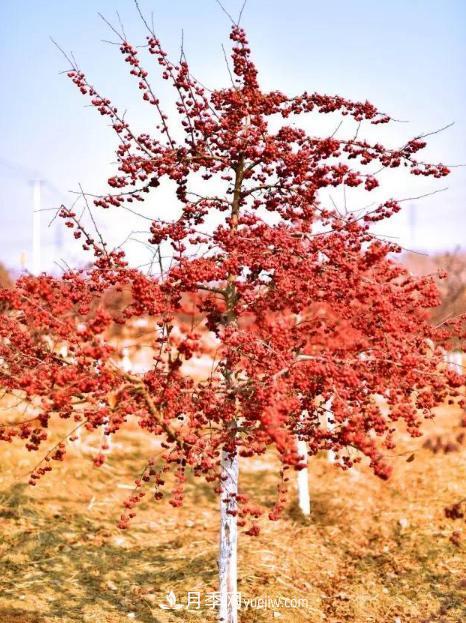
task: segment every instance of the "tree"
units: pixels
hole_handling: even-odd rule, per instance
[[[436,271],[442,277],[439,281],[440,299],[440,304],[431,310],[431,320],[436,324],[442,324],[447,321],[464,318],[466,313],[466,257],[458,248],[453,251],[435,255],[431,257],[411,253],[406,255],[403,260],[404,264],[411,270],[417,273],[423,273]],[[458,338],[457,332],[452,332],[450,341],[446,344],[446,351],[444,355],[446,363],[461,373],[463,369],[463,359],[461,331]]]
[[[444,253],[437,254],[430,257],[413,253],[408,253],[403,257],[403,262],[409,270],[417,274],[424,274],[428,272],[440,272],[443,276],[442,280],[438,283],[441,296],[441,303],[432,310],[432,320],[436,323],[442,322],[449,318],[463,316],[466,310],[466,256],[458,247],[452,251]]]
[[[373,223],[397,213],[401,203],[392,197],[363,212],[341,211],[324,194],[325,189],[357,189],[370,193],[378,187],[380,170],[404,166],[412,175],[440,178],[448,173],[447,167],[417,161],[414,155],[426,145],[420,136],[393,150],[359,137],[360,131],[348,138],[314,136],[290,121],[312,113],[320,117],[337,113],[360,127],[390,123],[391,119],[369,103],[307,92],[294,97],[261,89],[244,30],[235,24],[231,30],[232,86],[208,92],[192,75],[183,53],[179,64],[171,63],[148,24],[147,50],[176,91],[180,126],[169,121],[142,65],[139,52],[122,36],[120,49],[145,102],[152,106],[158,120],[154,134],[137,134],[120,111],[90,83],[73,61],[68,76],[112,127],[118,138],[118,172],[107,181],[112,190],[104,196],[83,195],[86,213],[93,218],[95,208],[124,215],[169,179],[180,208],[176,218],[151,219],[148,243],[154,248],[151,272],[130,267],[121,248],[111,249],[98,232],[92,233],[74,209],[61,206],[60,216],[95,259],[90,269],[68,270],[61,276],[21,277],[13,289],[0,291],[7,310],[1,317],[0,376],[3,387],[24,399],[31,409],[28,420],[6,423],[1,430],[2,439],[24,438],[28,450],[39,450],[48,439],[48,431],[59,418],[73,422],[66,437],[73,437],[77,427],[103,428],[107,434],[117,434],[131,416],[143,430],[162,439],[163,454],[149,458],[121,517],[120,528],[127,528],[138,502],[151,491],[156,500],[164,494],[165,473],[172,472],[177,480],[170,497],[174,507],[182,503],[186,469],[214,484],[220,497],[221,523],[219,567],[221,599],[220,620],[236,622],[236,542],[238,525],[251,535],[257,534],[260,509],[238,490],[238,462],[274,450],[281,461],[277,502],[269,517],[276,521],[285,504],[289,471],[305,467],[296,449],[296,436],[306,441],[311,454],[331,449],[345,470],[366,456],[374,472],[385,480],[391,471],[383,450],[394,448],[395,421],[403,421],[411,435],[417,436],[422,419],[432,417],[434,407],[458,396],[463,377],[441,366],[440,346],[460,324],[432,327],[427,310],[438,303],[438,293],[431,277],[414,278],[391,258],[401,250],[396,243],[382,241],[370,230]],[[154,366],[144,375],[127,373],[118,366],[119,348],[109,337],[113,327],[143,316],[153,319]],[[64,440],[48,452],[30,477],[33,485],[66,455]],[[208,376],[200,379],[188,370],[189,360],[209,352],[215,362]],[[322,426],[323,402],[332,399],[333,427]],[[121,294],[124,307],[104,305],[109,292]],[[163,261],[167,249],[171,250],[169,263]],[[67,356],[57,354],[65,343]]]

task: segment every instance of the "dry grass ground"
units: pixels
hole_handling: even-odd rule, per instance
[[[121,623],[133,620],[148,623],[215,621],[214,609],[202,602],[201,609],[163,610],[160,606],[166,593],[173,591],[182,603],[188,591],[200,592],[203,602],[216,590],[217,501],[208,487],[199,482],[189,482],[186,506],[173,510],[165,500],[143,505],[130,531],[122,532],[115,527],[127,489],[149,449],[142,435],[127,435],[125,454],[118,446],[100,471],[77,451],[34,489],[23,485],[24,475],[37,460],[37,454],[27,455],[14,444],[0,447],[0,538],[1,572],[0,623]],[[387,484],[376,479],[364,466],[347,474],[328,464],[324,455],[311,460],[312,519],[307,523],[291,505],[280,522],[264,521],[259,538],[241,536],[239,563],[240,589],[244,597],[306,598],[307,608],[242,608],[240,623],[274,621],[324,623],[464,623],[466,619],[465,543],[456,545],[449,540],[453,531],[462,532],[466,541],[464,520],[445,519],[443,509],[466,495],[466,446],[459,452],[435,455],[422,447],[422,440],[406,440],[396,452],[416,450],[415,461],[406,463],[406,455],[394,459],[396,472]],[[265,504],[273,503],[276,483],[266,463],[244,466],[241,485]],[[451,411],[440,414],[434,430],[453,436],[459,413]]]

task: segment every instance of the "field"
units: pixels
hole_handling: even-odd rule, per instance
[[[130,530],[123,532],[116,527],[123,500],[150,447],[141,434],[125,433],[103,467],[94,469],[89,455],[77,449],[34,489],[25,485],[25,475],[38,460],[37,454],[27,455],[15,445],[2,446],[0,475],[1,573],[0,622],[5,623],[121,623],[133,620],[148,623],[215,621],[215,612],[210,601],[216,589],[217,501],[208,486],[190,479],[185,507],[173,510],[166,500],[144,503]],[[466,444],[458,451],[436,454],[422,447],[424,439],[404,440],[396,450],[394,476],[386,483],[376,479],[364,466],[346,473],[328,463],[324,454],[311,460],[312,520],[304,520],[292,503],[279,522],[263,521],[261,535],[255,539],[241,534],[239,548],[239,585],[243,598],[302,599],[295,608],[276,603],[251,603],[240,610],[240,623],[269,621],[327,623],[463,623],[466,619],[465,519],[446,519],[443,508],[466,496]],[[271,459],[243,466],[241,485],[265,505],[273,503],[276,483]],[[426,436],[441,435],[443,440],[454,439],[459,432],[460,412],[444,410],[427,428]],[[163,609],[172,591],[183,608]],[[190,609],[186,608],[187,592],[193,593]],[[406,462],[412,450],[416,453],[413,461]]]

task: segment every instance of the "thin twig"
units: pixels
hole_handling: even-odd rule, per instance
[[[236,23],[232,16],[223,5],[220,1],[221,0],[215,0],[221,9],[229,19],[233,25],[236,25]]]

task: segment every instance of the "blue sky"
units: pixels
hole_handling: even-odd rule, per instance
[[[395,141],[455,122],[455,126],[431,139],[426,157],[449,164],[466,163],[466,82],[463,69],[466,64],[466,2],[459,0],[328,0],[249,0],[243,18],[265,86],[295,93],[305,90],[339,94],[349,98],[368,99],[393,117],[410,121],[396,126],[392,134]],[[97,190],[112,168],[114,140],[110,131],[61,72],[67,68],[66,62],[48,38],[52,35],[63,47],[74,52],[81,67],[95,84],[142,126],[152,121],[140,104],[117,48],[101,40],[116,39],[97,15],[99,11],[113,21],[118,10],[130,41],[142,44],[145,33],[131,0],[3,0],[0,4],[0,69],[3,87],[0,121],[0,212],[1,232],[0,261],[18,268],[22,251],[31,256],[31,178],[47,179],[42,195],[44,209],[54,208],[60,201],[70,201],[68,192],[80,183],[89,191]],[[156,29],[169,52],[177,54],[183,28],[185,48],[193,73],[209,86],[225,85],[228,80],[220,44],[228,44],[229,22],[214,0],[141,0],[141,7],[148,13],[154,10]],[[449,190],[413,203],[386,230],[410,248],[433,250],[464,246],[466,183],[466,168],[456,168],[446,182]],[[53,260],[63,256],[77,262],[79,251],[67,234],[56,227],[47,228],[48,212],[44,212],[42,221],[44,232],[44,268],[53,267]],[[243,0],[224,0],[224,5],[236,16]],[[427,193],[440,187],[427,180],[420,190]],[[401,188],[401,195],[409,196],[412,187]]]

